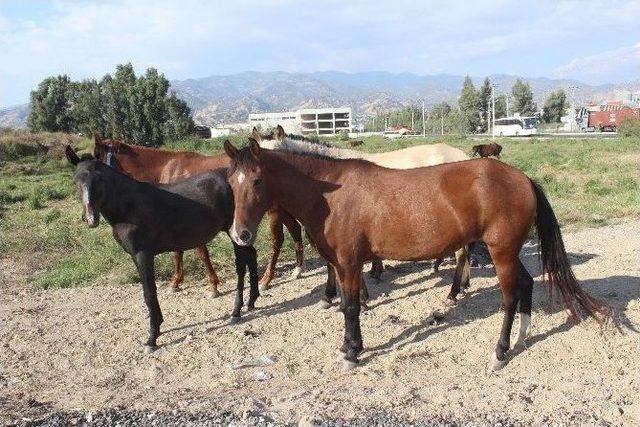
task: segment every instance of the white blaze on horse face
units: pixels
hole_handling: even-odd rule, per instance
[[[82,201],[84,213],[85,220],[89,223],[95,222],[94,214],[93,210],[90,206],[90,199],[88,187],[85,183],[82,186]]]
[[[244,182],[245,178],[245,174],[242,172],[240,172],[237,179],[239,184],[242,184]]]

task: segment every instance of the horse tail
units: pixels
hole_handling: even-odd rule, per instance
[[[573,272],[567,255],[557,219],[541,186],[535,182],[531,181],[535,194],[537,202],[536,227],[538,234],[542,269],[543,275],[551,286],[551,290],[559,290],[565,307],[568,309],[573,319],[579,321],[588,316],[599,320],[599,314],[605,317],[610,314],[610,310],[601,302],[590,295],[581,288]]]

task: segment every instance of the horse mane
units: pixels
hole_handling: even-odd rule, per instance
[[[335,159],[351,159],[364,157],[355,154],[350,150],[343,149],[332,146],[326,143],[315,143],[303,137],[300,139],[287,135],[281,140],[270,140],[272,147],[267,147],[277,150],[296,153],[304,155],[313,155],[321,157],[325,157]]]

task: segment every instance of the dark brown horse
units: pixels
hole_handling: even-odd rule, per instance
[[[345,335],[342,347],[346,368],[354,367],[363,348],[359,319],[360,309],[359,290],[363,263],[373,258],[405,260],[418,260],[438,258],[475,240],[483,240],[490,251],[502,291],[504,310],[503,324],[491,365],[492,369],[499,369],[507,363],[507,352],[510,347],[510,333],[518,304],[522,316],[517,344],[523,344],[530,325],[533,280],[519,259],[519,253],[531,227],[535,223],[540,240],[542,267],[552,288],[559,290],[567,309],[578,319],[586,315],[594,316],[605,311],[602,305],[581,289],[570,267],[556,218],[542,189],[519,170],[495,160],[481,159],[406,170],[387,169],[362,160],[344,160],[286,152],[263,150],[253,139],[249,148],[239,150],[227,141],[224,148],[232,160],[228,178],[234,194],[234,219],[231,236],[239,245],[253,244],[258,225],[265,212],[275,204],[284,208],[303,224],[310,239],[321,255],[334,266],[344,298]]]
[[[502,150],[502,146],[496,143],[492,143],[488,144],[482,144],[476,145],[472,147],[472,157],[479,156],[483,158],[494,156],[497,158],[500,158],[500,154]]]
[[[124,143],[118,140],[108,139],[102,140],[99,136],[95,136],[95,145],[94,154],[97,159],[121,171],[139,181],[164,184],[174,182],[206,171],[228,167],[229,160],[226,155],[208,156],[192,152],[178,152],[138,146]],[[273,252],[269,263],[260,283],[263,288],[267,288],[274,275],[277,261],[284,239],[283,224],[287,227],[295,243],[296,251],[296,268],[293,276],[300,276],[303,262],[303,248],[301,228],[298,222],[285,212],[275,207],[269,211],[269,225],[272,237]],[[197,247],[196,252],[206,268],[210,290],[215,297],[219,295],[218,287],[219,281],[210,259],[207,246]],[[183,270],[183,252],[175,252],[173,255],[175,267],[175,273],[170,286],[177,290],[184,277]]]
[[[210,171],[170,184],[155,185],[135,180],[119,171],[91,158],[79,158],[68,145],[64,151],[70,163],[76,166],[74,181],[78,195],[82,201],[82,219],[91,227],[97,227],[101,216],[105,218],[111,227],[115,240],[132,258],[138,270],[142,284],[144,299],[148,309],[150,322],[149,336],[144,347],[146,354],[155,350],[163,318],[157,296],[154,268],[154,257],[158,254],[171,251],[182,251],[204,245],[220,232],[229,230],[233,217],[233,198],[227,181],[225,169]],[[238,281],[234,308],[230,322],[236,323],[240,320],[243,298],[244,278],[248,268],[250,279],[250,294],[247,308],[252,310],[259,295],[256,252],[252,246],[243,247],[233,243]]]

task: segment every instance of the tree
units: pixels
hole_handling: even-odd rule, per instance
[[[470,77],[466,75],[458,102],[460,111],[462,114],[466,123],[464,127],[466,132],[477,132],[480,125],[481,119],[479,113],[479,99],[472,81]]]
[[[70,107],[70,114],[74,123],[73,130],[88,135],[96,134],[104,135],[105,131],[105,122],[102,113],[102,102],[101,89],[99,83],[95,80],[91,79],[80,82],[74,82],[71,98]]]
[[[528,83],[521,81],[523,80],[518,79],[512,88],[512,93],[514,100],[514,111],[521,114],[525,116],[534,114],[537,110],[537,106],[533,99],[533,94]]]
[[[73,128],[73,120],[69,112],[70,100],[72,92],[71,81],[67,75],[62,75],[55,77],[48,77],[39,84],[36,90],[32,91],[30,95],[31,110],[27,122],[28,129],[33,132],[43,131],[56,132],[70,132]]]
[[[194,123],[192,119],[190,110],[185,101],[178,98],[174,92],[171,92],[166,101],[167,110],[163,127],[163,135],[166,139],[175,140],[183,137],[194,132]]]
[[[507,115],[507,99],[506,95],[503,94],[498,96],[495,99],[495,115],[496,119],[499,118],[506,117]]]
[[[552,92],[545,102],[543,109],[543,114],[542,119],[547,123],[559,123],[564,113],[566,106],[566,95],[563,89],[559,89],[559,90]]]
[[[492,93],[491,83],[489,79],[485,78],[482,85],[478,90],[478,103],[480,118],[480,132],[486,132],[488,128],[488,124],[491,119],[491,91]]]

